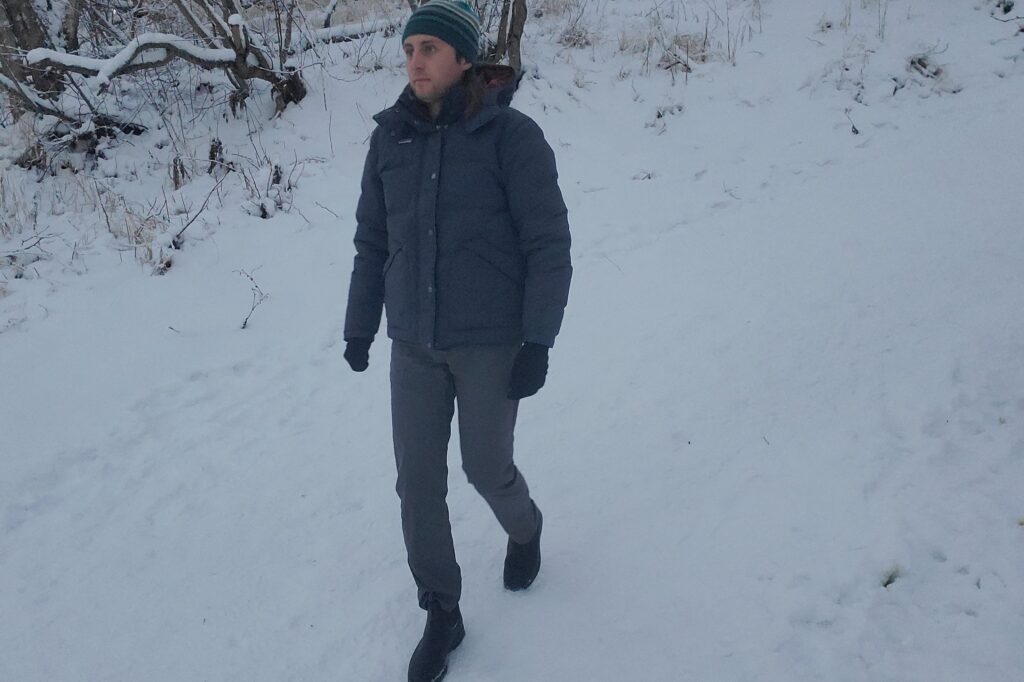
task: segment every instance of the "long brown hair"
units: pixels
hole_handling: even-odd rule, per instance
[[[486,91],[486,84],[483,76],[476,67],[472,67],[463,74],[462,84],[465,90],[465,97],[466,105],[465,114],[467,118],[478,112],[482,107]]]

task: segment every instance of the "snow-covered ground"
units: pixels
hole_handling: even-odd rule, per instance
[[[465,584],[466,641],[452,658],[451,681],[1020,681],[1024,676],[1024,241],[1020,187],[1024,174],[1024,32],[992,3],[981,0],[768,0],[727,3],[612,1],[537,3],[524,50],[530,67],[513,104],[538,120],[556,151],[573,230],[574,285],[546,387],[520,409],[517,459],[546,515],[544,568],[528,593],[502,591],[503,532],[461,474],[453,442],[450,508]],[[379,335],[366,374],[353,374],[342,359],[341,325],[352,256],[353,212],[372,114],[390,103],[404,84],[397,38],[387,43],[331,46],[326,68],[309,70],[310,96],[269,123],[270,99],[255,97],[245,121],[213,113],[192,124],[123,140],[96,169],[43,182],[3,161],[4,211],[24,215],[41,189],[40,218],[0,241],[0,681],[400,680],[423,623],[404,558],[390,444],[386,340]],[[211,138],[224,140],[225,156],[265,184],[268,157],[298,183],[275,216],[263,221],[238,173],[207,176],[205,160]],[[138,227],[151,212],[174,227],[156,238],[156,250],[197,213],[164,277],[134,257],[118,221]],[[701,32],[709,25],[717,50],[689,74],[664,70],[645,40]],[[173,148],[192,150],[192,181],[175,192],[167,175]],[[0,129],[0,158],[11,158],[13,128]],[[254,284],[267,296],[240,330],[254,303]],[[576,17],[576,44],[558,41]],[[366,70],[377,53],[387,68]]]

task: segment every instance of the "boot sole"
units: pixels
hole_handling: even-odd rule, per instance
[[[534,582],[535,578],[524,584],[519,585],[519,584],[512,585],[505,583],[504,587],[507,591],[514,592],[524,591],[528,589]]]

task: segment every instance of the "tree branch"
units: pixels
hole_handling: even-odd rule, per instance
[[[172,0],[172,1],[186,21],[197,34],[206,42],[208,47],[218,47],[219,44],[215,37],[208,32],[202,25],[199,19],[184,2],[183,0]]]
[[[85,58],[44,48],[38,48],[29,52],[26,58],[27,63],[42,68],[52,68],[97,78],[102,89],[108,86],[111,79],[126,74],[165,65],[177,57],[208,69],[216,68],[234,64],[237,56],[233,50],[225,48],[206,48],[197,46],[178,36],[168,34],[146,33],[132,40],[113,57],[108,59]]]
[[[26,88],[19,82],[9,78],[0,72],[0,87],[16,98],[20,102],[31,109],[40,113],[51,115],[66,122],[77,124],[81,122],[77,118],[63,111],[52,101],[44,99],[31,90]]]
[[[11,79],[0,72],[0,87],[29,108],[39,113],[52,116],[74,126],[83,126],[83,119],[79,114],[68,112],[61,108],[58,102],[42,98],[35,91],[21,83]],[[96,127],[101,128],[114,129],[133,134],[140,134],[146,130],[145,126],[130,122],[109,114],[99,114],[92,120]]]

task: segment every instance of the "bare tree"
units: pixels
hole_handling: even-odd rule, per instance
[[[29,49],[48,45],[49,41],[41,21],[30,0],[0,0],[0,35],[4,39],[3,45],[18,47],[24,49]]]
[[[67,9],[65,13],[60,32],[65,41],[65,48],[70,53],[76,53],[80,50],[79,31],[83,10],[85,6],[85,0],[69,0]]]
[[[287,13],[286,28],[281,31],[281,13],[285,0],[273,0],[279,31],[279,62],[275,65],[267,47],[260,41],[255,41],[242,20],[238,0],[220,0],[221,8],[219,15],[214,0],[172,0],[176,7],[203,43],[212,48],[231,49],[236,54],[233,63],[225,69],[237,92],[236,99],[243,102],[249,95],[248,81],[253,78],[271,82],[278,114],[282,111],[288,103],[301,101],[305,96],[306,88],[298,71],[289,71],[284,65],[285,56],[290,46],[291,33],[294,17],[295,3],[291,2],[291,11]],[[199,12],[193,12],[192,6],[198,6]]]
[[[31,83],[34,89],[43,97],[51,97],[60,90],[60,79],[41,70],[28,67],[21,62],[18,56],[29,50],[49,46],[50,42],[44,26],[30,0],[0,0],[0,76],[26,83]]]
[[[488,56],[489,61],[500,62],[507,57],[509,63],[518,73],[521,69],[522,62],[521,55],[521,40],[528,14],[525,0],[502,0],[502,3],[496,41],[494,48]]]
[[[522,64],[521,53],[521,41],[526,21],[528,16],[527,11],[526,0],[512,0],[512,7],[507,39],[507,47],[510,67],[511,66],[517,73],[521,71]]]
[[[145,15],[142,0],[138,1],[127,14],[131,27],[127,33],[119,26],[114,26],[93,3],[85,0],[66,0],[60,30],[65,49],[55,49],[31,0],[0,0],[0,86],[21,109],[52,115],[78,125],[88,120],[126,130],[134,125],[113,114],[101,114],[93,95],[101,96],[113,79],[135,72],[157,68],[181,58],[203,69],[223,69],[235,89],[229,101],[234,111],[250,96],[250,80],[260,80],[270,83],[278,115],[290,103],[301,101],[307,93],[300,72],[287,66],[298,8],[295,0],[271,0],[278,36],[271,47],[261,34],[252,33],[243,19],[239,0],[169,0],[168,8],[190,29],[191,37],[168,33],[134,33],[134,18]],[[86,15],[104,41],[102,57],[73,54],[80,49],[79,26]],[[90,94],[73,81],[72,74],[98,79],[100,92]],[[56,96],[67,83],[78,98],[78,106],[65,107]]]

